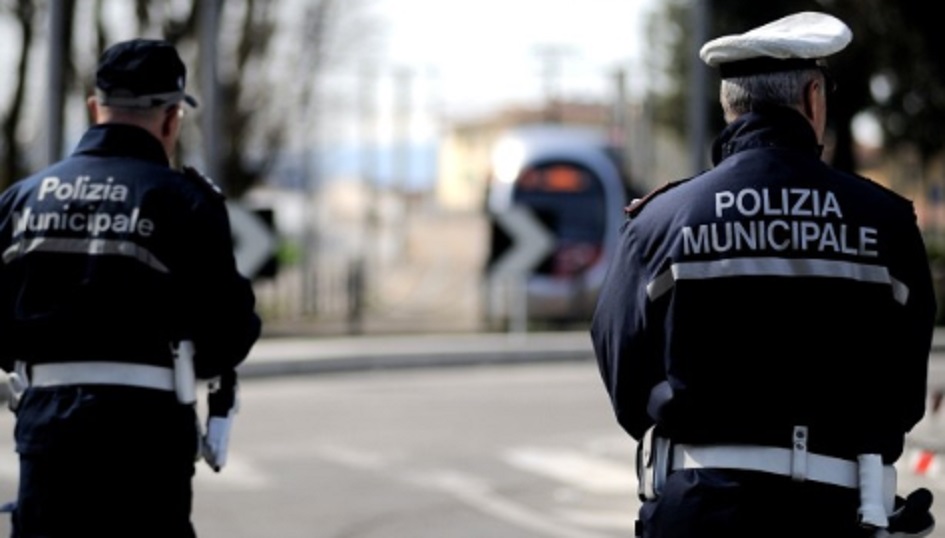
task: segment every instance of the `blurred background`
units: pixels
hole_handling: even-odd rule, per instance
[[[250,224],[234,224],[237,250],[253,258],[244,271],[254,279],[268,334],[447,332],[583,328],[624,204],[658,186],[708,167],[708,145],[723,123],[717,101],[717,75],[698,61],[697,48],[711,37],[738,32],[801,9],[837,14],[853,28],[853,44],[830,61],[840,88],[831,98],[832,129],[825,157],[838,167],[866,175],[914,200],[938,281],[945,236],[945,176],[941,127],[945,122],[945,40],[932,3],[871,0],[774,1],[622,0],[479,0],[475,2],[423,0],[1,0],[0,25],[0,188],[69,153],[88,123],[83,100],[90,92],[97,57],[108,44],[133,37],[163,37],[177,44],[190,70],[189,87],[201,102],[186,121],[178,163],[199,167],[223,187],[233,208],[250,215]],[[506,218],[516,205],[529,209],[517,222]]]

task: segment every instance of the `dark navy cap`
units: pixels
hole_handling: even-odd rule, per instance
[[[178,103],[183,100],[194,108],[198,105],[196,99],[185,92],[187,70],[175,47],[165,40],[139,38],[117,43],[105,50],[100,57],[96,74],[96,93],[102,105],[108,106],[132,108],[149,108]]]

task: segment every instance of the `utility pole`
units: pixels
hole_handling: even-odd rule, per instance
[[[544,117],[547,122],[558,123],[564,120],[561,108],[560,81],[562,73],[563,58],[571,51],[562,46],[552,45],[537,46],[534,52],[540,63],[540,74],[542,83],[544,103]]]
[[[319,287],[321,252],[321,236],[320,225],[322,217],[321,171],[321,124],[323,120],[321,101],[322,96],[320,92],[321,74],[316,71],[310,83],[314,89],[313,94],[302,112],[303,123],[308,126],[304,130],[301,168],[305,183],[304,193],[307,205],[304,217],[303,254],[301,267],[302,309],[303,314],[313,316],[318,314],[319,306]]]
[[[220,135],[221,131],[219,107],[218,54],[217,49],[220,13],[222,6],[222,0],[202,0],[200,4],[199,22],[200,26],[199,39],[200,72],[201,80],[201,100],[199,104],[201,111],[201,123],[204,157],[204,168],[206,175],[218,183],[226,193],[227,187],[226,182],[227,178],[223,177],[220,161]]]
[[[378,139],[376,130],[377,120],[376,91],[377,93],[377,73],[374,67],[368,66],[362,69],[360,77],[359,108],[360,174],[364,192],[367,198],[364,208],[362,248],[367,258],[377,238],[379,213],[378,209],[377,162]]]
[[[612,106],[610,134],[611,143],[618,149],[619,147],[621,172],[625,173],[628,178],[630,176],[628,167],[629,159],[629,124],[627,116],[627,73],[625,68],[617,68],[613,74],[613,80],[614,94]]]
[[[411,169],[411,152],[412,141],[410,125],[411,119],[413,72],[407,68],[400,68],[394,75],[394,104],[393,167],[394,181],[393,190],[398,203],[398,214],[394,223],[395,255],[399,260],[409,256],[409,244],[408,240],[409,224],[409,211],[408,186]]]
[[[690,62],[689,73],[691,94],[688,105],[689,144],[691,161],[691,170],[693,174],[701,172],[705,168],[707,159],[707,127],[708,123],[707,106],[707,91],[708,73],[707,68],[698,58],[698,50],[707,39],[711,17],[711,0],[695,0],[690,10],[690,22],[692,30],[692,41],[694,52],[688,55]]]
[[[378,190],[375,185],[376,169],[376,140],[373,128],[376,124],[376,108],[375,101],[377,76],[374,68],[366,65],[359,75],[358,122],[358,134],[360,150],[360,176],[364,199],[359,248],[349,268],[348,278],[349,304],[348,316],[349,332],[357,335],[364,331],[364,320],[366,299],[373,262],[376,258],[373,254],[373,248],[376,244],[378,228]]]
[[[65,68],[69,47],[66,37],[72,35],[67,30],[66,25],[68,21],[65,10],[73,7],[68,2],[54,1],[49,3],[49,47],[48,74],[46,117],[47,148],[46,157],[50,164],[60,159],[62,155],[64,90],[65,84]]]

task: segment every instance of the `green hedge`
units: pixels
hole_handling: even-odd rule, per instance
[[[941,240],[934,241],[927,239],[926,245],[937,303],[936,325],[945,325],[945,243]]]

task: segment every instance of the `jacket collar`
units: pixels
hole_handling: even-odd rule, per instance
[[[715,141],[712,148],[712,163],[717,165],[726,158],[738,152],[755,148],[770,147],[791,148],[809,152],[819,158],[823,149],[817,142],[815,133],[809,122],[797,111],[786,107],[768,107],[750,112],[736,119],[723,130]]]

